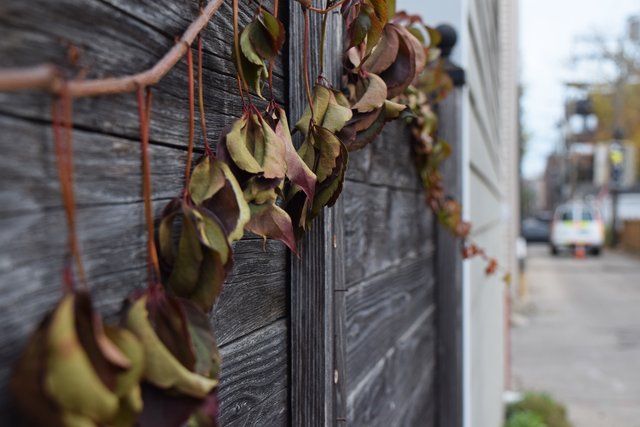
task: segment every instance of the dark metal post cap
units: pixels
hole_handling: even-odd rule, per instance
[[[439,46],[438,46],[441,50],[443,58],[449,57],[453,48],[456,44],[458,39],[457,32],[451,25],[445,24],[441,24],[436,27],[436,30],[441,34],[441,40]]]

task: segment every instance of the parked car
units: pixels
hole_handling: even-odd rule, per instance
[[[550,221],[546,221],[542,219],[535,217],[528,217],[522,220],[522,237],[528,242],[549,242],[550,232]]]
[[[600,210],[594,205],[579,203],[570,203],[558,207],[554,214],[551,229],[550,247],[552,255],[557,255],[561,249],[566,249],[575,250],[576,247],[583,247],[592,254],[596,255],[600,255],[605,239],[605,229]]]

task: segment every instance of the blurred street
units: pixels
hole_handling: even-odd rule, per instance
[[[606,252],[603,256],[575,259],[569,255],[552,258],[546,245],[529,245],[526,272],[527,299],[515,307],[512,332],[512,387],[517,390],[545,391],[567,406],[570,418],[575,427],[640,427],[640,259],[617,253]]]

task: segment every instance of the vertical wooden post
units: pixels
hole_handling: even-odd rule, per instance
[[[436,289],[437,325],[437,396],[438,402],[437,425],[441,427],[462,427],[462,386],[463,382],[462,371],[462,262],[459,240],[441,226],[436,225],[436,265],[437,285]],[[441,119],[439,135],[453,146],[452,156],[444,162],[442,169],[448,195],[454,197],[458,200],[462,200],[461,125],[462,89],[457,89],[439,105],[439,114]]]
[[[300,244],[300,258],[291,257],[290,325],[291,383],[291,425],[310,427],[336,425],[338,420],[345,418],[346,394],[342,385],[344,377],[344,298],[344,233],[343,229],[344,209],[340,199],[333,208],[324,211],[316,220]],[[303,45],[304,21],[300,5],[295,2],[288,2],[289,6],[289,49],[288,71],[289,81],[289,108],[290,122],[294,123],[302,114],[307,104],[302,76],[303,70]],[[338,85],[341,68],[342,36],[341,16],[337,13],[330,13],[328,20],[324,63],[325,77]],[[311,13],[310,52],[319,52],[320,46],[322,18]],[[309,64],[311,82],[318,75],[319,63]],[[311,58],[319,57],[312,54]]]

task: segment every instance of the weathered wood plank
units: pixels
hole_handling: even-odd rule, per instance
[[[0,160],[0,240],[5,243],[0,252],[0,366],[0,413],[7,409],[6,380],[28,334],[59,297],[62,264],[66,250],[64,217],[61,206],[49,121],[50,97],[41,93],[1,93],[0,98],[0,149],[4,152]],[[109,319],[114,319],[126,294],[146,282],[146,261],[142,203],[138,120],[135,98],[132,94],[74,100],[76,182],[79,222],[78,232],[96,306]],[[49,2],[42,0],[22,2],[16,0],[0,3],[0,66],[27,66],[47,62],[56,63],[73,77],[78,70],[67,65],[67,49],[70,42],[81,51],[79,65],[90,78],[136,73],[154,64],[170,47],[195,15],[197,1],[102,0]],[[219,302],[211,316],[224,358],[222,384],[222,420],[260,426],[260,418],[273,420],[272,425],[284,425],[287,418],[288,346],[287,323],[287,251],[281,243],[268,241],[266,247],[253,235],[235,244],[235,266]],[[185,61],[181,61],[155,88],[151,130],[152,176],[156,219],[166,202],[181,190],[183,183],[188,111]],[[237,94],[234,68],[230,60],[231,9],[227,1],[204,33],[204,78],[209,141],[215,143],[220,131],[241,113],[241,103]],[[275,93],[279,101],[285,100],[281,61],[276,64]],[[256,4],[241,1],[241,22],[247,22]],[[200,133],[196,132],[197,146],[201,147]]]
[[[131,74],[145,69],[156,62],[174,43],[174,35],[179,35],[185,28],[173,34],[177,12],[184,10],[183,20],[188,20],[194,13],[188,12],[194,1],[172,12],[170,8],[142,7],[137,2],[138,10],[147,10],[158,26],[166,17],[168,29],[159,30],[142,22],[140,18],[119,11],[101,1],[79,2],[72,0],[53,2],[41,0],[30,2],[4,2],[0,15],[2,66],[25,66],[46,61],[65,66],[67,62],[67,44],[72,43],[82,51],[80,66],[86,68],[89,77]],[[205,33],[207,51],[203,57],[205,94],[209,139],[215,144],[221,131],[242,113],[242,105],[236,89],[235,71],[229,55],[229,7],[225,6],[215,17]],[[157,86],[155,91],[154,112],[151,128],[151,140],[181,146],[186,145],[188,111],[186,69],[185,62],[181,61]],[[80,127],[134,139],[138,139],[138,128],[135,95],[121,95],[82,99],[75,102],[74,124]],[[0,111],[16,116],[42,120],[50,120],[48,95],[40,93],[0,93]],[[283,100],[283,80],[277,75],[274,81],[277,99]],[[47,26],[42,26],[40,22],[48,22]],[[248,20],[246,12],[242,19]]]
[[[427,313],[416,319],[414,324],[392,345],[378,362],[370,368],[366,376],[350,393],[348,403],[348,426],[392,426],[396,425],[430,427],[435,425],[433,417],[421,419],[416,423],[399,423],[403,420],[411,421],[405,418],[408,411],[420,410],[414,406],[420,403],[413,400],[413,409],[405,405],[416,389],[431,385],[434,380],[435,341],[433,319]],[[428,399],[424,404],[429,405]]]
[[[409,329],[416,319],[428,313],[433,324],[434,301],[433,258],[428,257],[423,259],[412,261],[389,269],[379,276],[350,289],[346,297],[347,317],[346,323],[347,333],[347,386],[351,393],[356,386],[404,333]]]
[[[287,249],[282,243],[270,240],[266,244],[264,248],[262,240],[241,240],[234,245],[234,267],[226,283],[222,294],[213,312],[213,319],[219,344],[223,344],[287,316],[288,312],[288,300],[287,295],[288,279]]]
[[[251,409],[247,415],[236,418],[226,423],[224,427],[232,427],[236,426],[245,427],[264,427],[262,426],[276,427],[280,426],[284,427],[288,426],[288,390],[285,388]]]
[[[422,377],[416,389],[404,404],[404,408],[399,411],[400,415],[398,419],[392,422],[391,426],[406,427],[412,426],[419,427],[444,426],[447,424],[440,424],[436,417],[439,409],[437,405],[436,394],[436,387],[434,379],[434,372],[425,369],[422,373]],[[437,376],[439,369],[437,363],[433,369]]]
[[[381,134],[376,140],[360,151],[352,153],[350,166],[347,175],[347,179],[360,182],[366,182],[373,185],[379,185],[404,189],[420,189],[420,184],[412,162],[410,144],[410,133],[406,126],[399,120],[388,123]]]
[[[220,420],[222,425],[232,424],[235,419],[245,416],[246,422],[265,426],[260,418],[251,419],[262,414],[262,407],[277,420],[282,418],[282,400],[282,390],[287,388],[289,375],[288,368],[288,338],[286,320],[281,320],[221,348],[221,353],[223,360],[220,387]],[[263,406],[268,399],[276,396],[272,406],[269,410]]]
[[[0,149],[4,153],[0,158],[0,179],[4,184],[0,196],[0,219],[32,212],[45,212],[60,211],[62,207],[50,125],[0,115],[0,126],[3,136],[0,140]],[[142,201],[141,144],[134,141],[87,131],[75,130],[74,135],[74,153],[76,201],[79,206],[133,203]],[[155,199],[167,199],[177,196],[183,187],[186,152],[174,148],[162,146],[151,146],[149,151],[152,164],[152,183]]]
[[[62,267],[66,250],[65,233],[65,221],[61,211],[0,220],[0,235],[5,243],[0,254],[0,288],[3,294],[0,304],[0,405],[6,403],[4,389],[10,370],[28,335],[60,296]],[[96,305],[107,317],[112,318],[121,306],[123,298],[131,291],[144,285],[146,281],[146,262],[144,228],[142,224],[143,208],[142,203],[91,207],[79,210],[79,234],[85,263]],[[286,249],[278,242],[268,242],[266,252],[262,252],[262,241],[253,239],[236,242],[236,262],[229,285],[224,291],[214,317],[220,342],[224,343],[262,327],[286,315]]]
[[[334,425],[336,414],[344,412],[336,409],[344,395],[336,393],[334,379],[335,372],[334,341],[336,327],[334,289],[340,289],[344,280],[342,255],[344,241],[340,223],[344,220],[342,203],[338,202],[331,210],[326,210],[318,217],[300,245],[301,259],[292,258],[291,291],[291,425],[312,427]],[[303,67],[303,42],[302,38],[304,23],[300,7],[296,2],[289,2],[289,33],[294,35],[288,47],[289,55],[289,105],[291,116],[300,116],[306,107],[304,84],[301,78]],[[339,13],[331,13],[328,20],[325,62],[326,78],[337,83],[341,71],[342,21]],[[321,17],[312,13],[311,40],[320,41]],[[314,81],[319,69],[319,61],[315,60],[310,65],[310,79]],[[312,52],[317,50],[317,45],[312,45]],[[335,240],[337,248],[332,247]]]
[[[438,426],[462,427],[462,372],[463,368],[462,315],[462,259],[459,240],[442,227],[436,224],[436,240],[438,249],[436,253],[436,272],[437,334],[438,338],[437,357],[437,408]],[[461,109],[462,91],[458,89],[441,103],[438,111],[441,117],[439,136],[448,141],[453,147],[452,155],[442,166],[442,172],[447,191],[447,195],[462,200],[462,141],[460,133],[462,117]]]
[[[345,214],[348,219],[345,224],[346,264],[346,280],[350,286],[402,262],[408,259],[415,259],[433,250],[431,240],[433,233],[433,221],[432,214],[425,205],[423,192],[414,190],[400,190],[349,181],[345,183],[343,195],[345,202]]]

